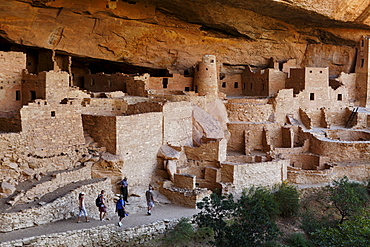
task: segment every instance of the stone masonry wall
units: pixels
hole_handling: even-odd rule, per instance
[[[342,166],[335,166],[329,169],[321,170],[303,170],[300,168],[292,167],[288,167],[288,178],[289,182],[299,184],[309,184],[328,183],[346,176],[351,180],[362,181],[368,180],[370,176],[370,165],[367,163],[363,164],[359,164],[353,165],[353,164]]]
[[[166,103],[163,107],[163,124],[164,128],[163,143],[172,145],[177,146],[192,146],[192,130],[193,126],[192,121],[192,112],[193,108],[190,102],[172,102],[170,103]]]
[[[21,130],[21,121],[19,112],[16,113],[12,116],[14,117],[0,117],[0,132],[20,132]],[[0,114],[1,116],[1,112]]]
[[[117,131],[116,135],[117,143],[116,154],[122,156],[124,163],[122,170],[123,175],[127,177],[131,186],[138,185],[147,185],[149,184],[157,166],[157,154],[162,144],[162,119],[163,115],[160,111],[155,113],[149,113],[127,116],[116,116],[116,127]]]
[[[192,90],[193,86],[193,78],[191,77],[185,77],[179,74],[173,74],[173,77],[150,77],[149,82],[148,89],[160,90],[169,91],[188,91]]]
[[[133,78],[121,73],[113,74],[107,74],[102,73],[98,74],[86,74],[84,77],[84,88],[89,91],[94,92],[106,92],[121,91],[126,92],[126,81],[134,80],[133,79]]]
[[[225,160],[225,158],[222,154],[222,149],[225,148],[223,144],[227,141],[224,139],[221,141],[212,141],[205,144],[203,144],[198,147],[193,147],[185,146],[185,152],[188,160],[207,161],[221,161]]]
[[[247,150],[253,151],[254,150],[264,150],[263,137],[263,128],[269,131],[268,139],[268,143],[276,147],[281,147],[282,143],[282,139],[281,128],[279,123],[264,122],[265,123],[248,122],[232,122],[227,124],[231,135],[231,137],[228,142],[228,150],[242,152],[244,153]]]
[[[0,182],[7,181],[15,185],[22,181],[32,178],[35,174],[44,173],[60,170],[71,169],[77,165],[76,161],[80,159],[87,151],[84,146],[72,146],[64,149],[60,152],[53,155],[49,152],[36,151],[31,149],[30,146],[26,145],[28,137],[22,133],[0,133]]]
[[[45,99],[49,102],[53,102],[58,103],[63,99],[67,97],[69,89],[69,76],[68,72],[64,71],[51,71],[47,72],[43,72],[41,73],[46,73],[45,79],[46,77]]]
[[[90,217],[95,218],[99,218],[98,211],[95,205],[95,199],[101,190],[111,191],[111,182],[109,178],[103,179],[98,182],[93,183],[81,186],[78,190],[71,191],[62,197],[60,197],[49,203],[42,203],[44,206],[35,207],[12,213],[4,213],[0,214],[0,232],[6,232],[30,227],[73,217],[75,217],[78,212],[78,195],[81,191],[85,191],[85,205]],[[114,212],[114,203],[108,203],[108,211]],[[108,202],[112,196],[108,194],[106,197]]]
[[[268,69],[269,76],[268,81],[268,86],[269,96],[276,94],[278,91],[285,88],[285,83],[287,76],[287,74],[279,70],[273,69]]]
[[[232,183],[235,188],[235,193],[241,193],[244,188],[247,188],[253,185],[256,186],[271,186],[277,183],[280,183],[287,179],[287,167],[289,164],[289,160],[279,160],[275,161],[256,163],[243,163],[223,162],[221,170],[221,181],[227,183]]]
[[[137,103],[128,105],[127,111],[127,115],[139,114],[153,112],[162,112],[163,108],[163,106],[161,103],[155,102],[139,102]]]
[[[37,74],[33,74],[26,72],[28,71],[23,71],[22,78],[22,89],[21,94],[22,94],[21,98],[23,106],[24,105],[26,105],[36,99],[46,99],[45,91],[46,85],[46,72],[42,72]]]
[[[35,150],[39,149],[44,150],[56,150],[75,145],[85,144],[83,132],[82,121],[81,115],[78,106],[67,104],[50,105],[47,101],[37,100],[37,103],[33,103],[23,107],[21,110],[22,126],[22,130],[27,139],[27,144],[30,148]]]
[[[44,246],[55,247],[66,246],[71,247],[94,246],[125,246],[125,243],[135,243],[135,246],[143,245],[145,241],[151,240],[156,236],[164,233],[169,229],[171,229],[178,223],[179,219],[165,219],[165,220],[152,223],[152,224],[136,226],[131,228],[120,228],[115,225],[117,224],[110,224],[87,229],[84,229],[46,235],[37,236],[24,239],[0,243],[0,247],[25,246]]]
[[[0,64],[1,62],[0,71],[0,113],[5,112],[14,111],[20,109],[21,105],[21,88],[22,70],[26,68],[26,54],[19,52],[6,52],[0,51]],[[18,90],[19,98],[16,97],[17,92]]]
[[[273,115],[274,113],[273,104],[268,104],[267,100],[262,100],[257,102],[237,102],[229,103],[225,104],[228,113],[228,117],[231,122],[235,121],[250,122],[261,122],[270,121],[274,119]]]
[[[227,74],[221,81],[220,79],[219,85],[218,87],[220,92],[224,93],[227,95],[242,95],[243,93],[242,94],[243,87],[247,86],[245,84],[245,82],[243,86],[242,83],[241,74]]]
[[[24,203],[29,201],[33,201],[36,198],[41,198],[45,194],[49,193],[63,186],[76,181],[77,180],[84,180],[91,179],[91,167],[92,163],[74,170],[59,173],[55,174],[54,178],[52,180],[42,183],[38,184],[34,186],[29,190],[27,190],[18,202]]]
[[[126,89],[128,94],[132,96],[136,96],[147,97],[148,95],[147,88],[148,90],[147,86],[149,83],[150,74],[146,73],[141,76],[135,76],[133,79],[129,80],[126,81]]]
[[[116,139],[116,116],[102,116],[86,115],[82,115],[84,130],[88,132],[92,138],[102,146],[106,147],[107,151],[113,154],[117,154]]]
[[[128,103],[123,100],[124,99],[98,98],[85,98],[82,102],[83,107],[81,108],[82,114],[91,115],[122,115],[126,113],[128,108]]]
[[[370,156],[370,150],[369,141],[359,141],[355,142],[343,141],[338,141],[310,136],[310,151],[315,154],[326,156],[330,158],[332,162],[349,161],[354,161],[352,160],[361,161],[365,161],[369,160]]]

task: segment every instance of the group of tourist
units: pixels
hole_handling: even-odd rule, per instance
[[[121,193],[116,203],[116,211],[119,217],[118,226],[122,226],[122,220],[129,214],[125,211],[125,207],[128,202],[128,182],[126,177],[124,177],[123,180],[118,183],[120,187]],[[107,212],[107,208],[104,195],[105,191],[103,189],[96,199],[95,203],[98,208],[100,216],[100,221],[105,221],[105,217]],[[79,210],[78,219],[77,223],[81,223],[81,216],[84,215],[87,223],[89,222],[88,215],[85,207],[84,192],[80,192],[78,200]],[[149,187],[145,194],[147,205],[147,215],[151,215],[152,208],[154,207],[154,201],[155,203],[153,192],[153,188],[150,184]]]

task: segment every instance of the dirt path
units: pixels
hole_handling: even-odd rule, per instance
[[[98,220],[90,219],[92,220],[88,223],[83,222],[78,224],[76,218],[65,220],[60,221],[25,229],[18,230],[7,233],[0,233],[0,242],[5,242],[34,236],[45,235],[49,234],[69,231],[71,230],[86,229],[103,225],[113,224],[117,225],[118,220],[118,216],[115,218],[102,222]],[[131,214],[123,220],[123,225],[121,228],[123,229],[152,223],[166,219],[171,219],[185,217],[190,217],[195,214],[199,212],[199,210],[195,209],[178,206],[170,204],[158,206],[154,208],[151,216],[147,216],[145,208],[141,210],[137,213]],[[129,212],[131,206],[130,205],[126,206]]]

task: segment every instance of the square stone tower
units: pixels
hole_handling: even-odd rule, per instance
[[[369,66],[370,68],[369,59],[369,51],[370,43],[369,41],[370,37],[365,37],[363,36],[358,43],[357,48],[357,57],[355,70],[356,74],[356,95],[357,95],[356,99],[359,103],[359,107],[370,107],[370,97],[369,74]]]

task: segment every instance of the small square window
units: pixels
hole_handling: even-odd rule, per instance
[[[51,117],[55,117],[56,116],[55,111],[51,111]]]
[[[168,79],[169,78],[163,78],[162,81],[162,86],[163,88],[167,88],[168,86],[168,82],[169,84]]]
[[[337,96],[337,100],[340,101],[342,101],[342,94],[338,94]]]
[[[314,100],[314,93],[310,93],[310,100]]]
[[[226,88],[226,82],[222,82],[222,88]]]
[[[19,90],[17,90],[16,93],[16,101],[20,101],[21,95]]]
[[[36,91],[30,91],[30,96],[31,100],[35,100],[36,98]]]

